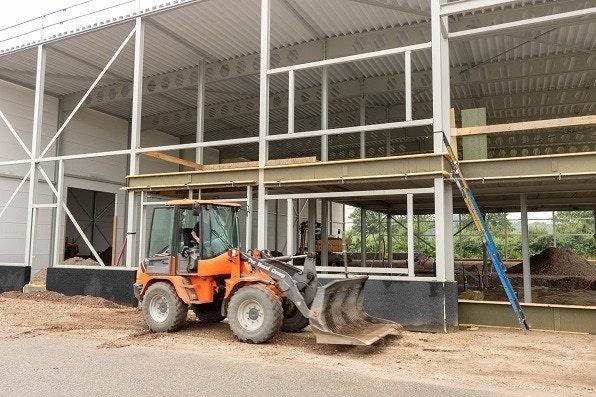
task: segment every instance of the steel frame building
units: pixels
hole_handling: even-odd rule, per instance
[[[407,215],[408,269],[366,269],[380,279],[454,281],[452,214],[463,209],[448,180],[443,133],[448,135],[463,157],[461,163],[482,207],[488,211],[542,209],[595,209],[596,173],[594,70],[595,66],[596,8],[587,1],[460,0],[456,1],[372,0],[317,1],[269,0],[234,2],[222,0],[175,0],[149,8],[139,7],[118,17],[57,34],[55,25],[37,30],[41,38],[0,51],[0,78],[35,90],[31,146],[25,143],[4,113],[0,115],[26,156],[0,161],[0,167],[25,166],[26,171],[1,211],[2,216],[24,185],[28,185],[24,264],[33,264],[38,211],[51,208],[57,221],[69,216],[99,262],[98,255],[67,207],[64,196],[65,162],[103,157],[127,156],[126,266],[134,266],[142,255],[145,208],[155,204],[147,194],[236,199],[251,205],[256,193],[257,211],[248,211],[245,246],[267,247],[267,205],[281,201],[290,215],[303,200],[328,200],[355,205],[367,210]],[[130,120],[128,147],[116,150],[62,154],[59,143],[65,129],[84,107]],[[147,175],[140,172],[139,159],[145,154],[194,150],[194,163],[204,165],[207,147],[243,153],[237,157],[258,161],[240,168],[203,170]],[[414,274],[414,213],[435,213],[436,277],[419,277]],[[59,97],[59,125],[48,142],[42,143],[44,93]],[[141,145],[141,130],[154,129],[189,138],[187,142],[167,145]],[[51,266],[61,262],[63,221],[53,225]],[[457,128],[459,112],[486,106],[482,120]],[[287,215],[287,252],[293,253],[297,219]],[[45,184],[53,191],[53,202],[39,203],[38,187]],[[275,163],[277,159],[316,155],[317,162]],[[64,74],[94,76],[91,85],[59,75],[60,67]],[[328,233],[328,204],[320,206],[324,240]],[[122,56],[132,74],[111,70]],[[57,67],[47,67],[48,51],[59,54]],[[317,219],[316,207],[309,204],[309,220]],[[256,222],[256,244],[252,242],[252,222]],[[35,58],[35,69],[22,66]],[[524,261],[528,262],[526,231]],[[97,59],[109,59],[102,67]],[[46,170],[54,164],[54,176]]]

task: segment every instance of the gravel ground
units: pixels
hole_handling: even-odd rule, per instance
[[[185,329],[173,334],[153,334],[148,331],[138,309],[107,305],[103,301],[55,296],[29,296],[24,300],[18,293],[0,295],[0,345],[3,355],[0,365],[0,394],[19,395],[130,395],[145,391],[144,395],[170,395],[179,394],[210,395],[275,396],[334,395],[348,396],[401,395],[418,396],[429,395],[496,396],[500,395],[539,396],[586,396],[596,394],[596,335],[531,332],[527,336],[516,330],[483,329],[445,334],[405,333],[399,338],[393,337],[376,346],[365,348],[342,346],[316,345],[312,333],[281,334],[267,344],[251,345],[238,342],[226,324],[201,324],[190,314]]]

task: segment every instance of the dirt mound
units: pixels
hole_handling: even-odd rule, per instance
[[[10,291],[0,294],[0,296],[4,298],[29,300],[51,302],[71,304],[79,305],[96,308],[123,308],[123,306],[111,301],[109,301],[103,298],[88,296],[82,296],[78,295],[72,296],[68,296],[52,291],[41,291],[33,293],[24,293],[16,291]]]
[[[65,265],[70,265],[89,266],[99,266],[98,262],[90,258],[85,259],[80,257],[75,257],[67,259],[62,263]]]
[[[530,261],[530,270],[532,275],[551,275],[572,276],[592,278],[596,278],[596,265],[591,264],[584,258],[569,250],[550,247],[538,254],[531,256]],[[523,264],[520,263],[508,269],[508,273],[523,273]]]

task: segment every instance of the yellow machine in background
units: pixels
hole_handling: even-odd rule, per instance
[[[321,223],[317,222],[315,226],[315,243],[316,263],[317,265],[332,266],[343,266],[343,257],[342,238],[333,236],[328,236],[327,250],[328,252],[328,264],[321,264],[322,239],[321,238]],[[300,239],[299,254],[303,255],[308,252],[307,242],[308,222],[303,220],[300,225]],[[352,259],[351,255],[347,254],[348,265],[351,263]],[[350,249],[348,245],[346,249]]]

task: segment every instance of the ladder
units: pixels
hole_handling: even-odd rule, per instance
[[[525,334],[529,328],[526,319],[519,301],[514,291],[510,281],[506,274],[507,270],[500,257],[496,246],[476,201],[468,185],[461,172],[457,158],[446,134],[442,131],[443,140],[447,149],[448,158],[451,168],[450,176],[457,186],[461,193],[469,212],[486,248],[488,254],[497,273],[504,290],[515,313],[519,321],[522,330]]]

